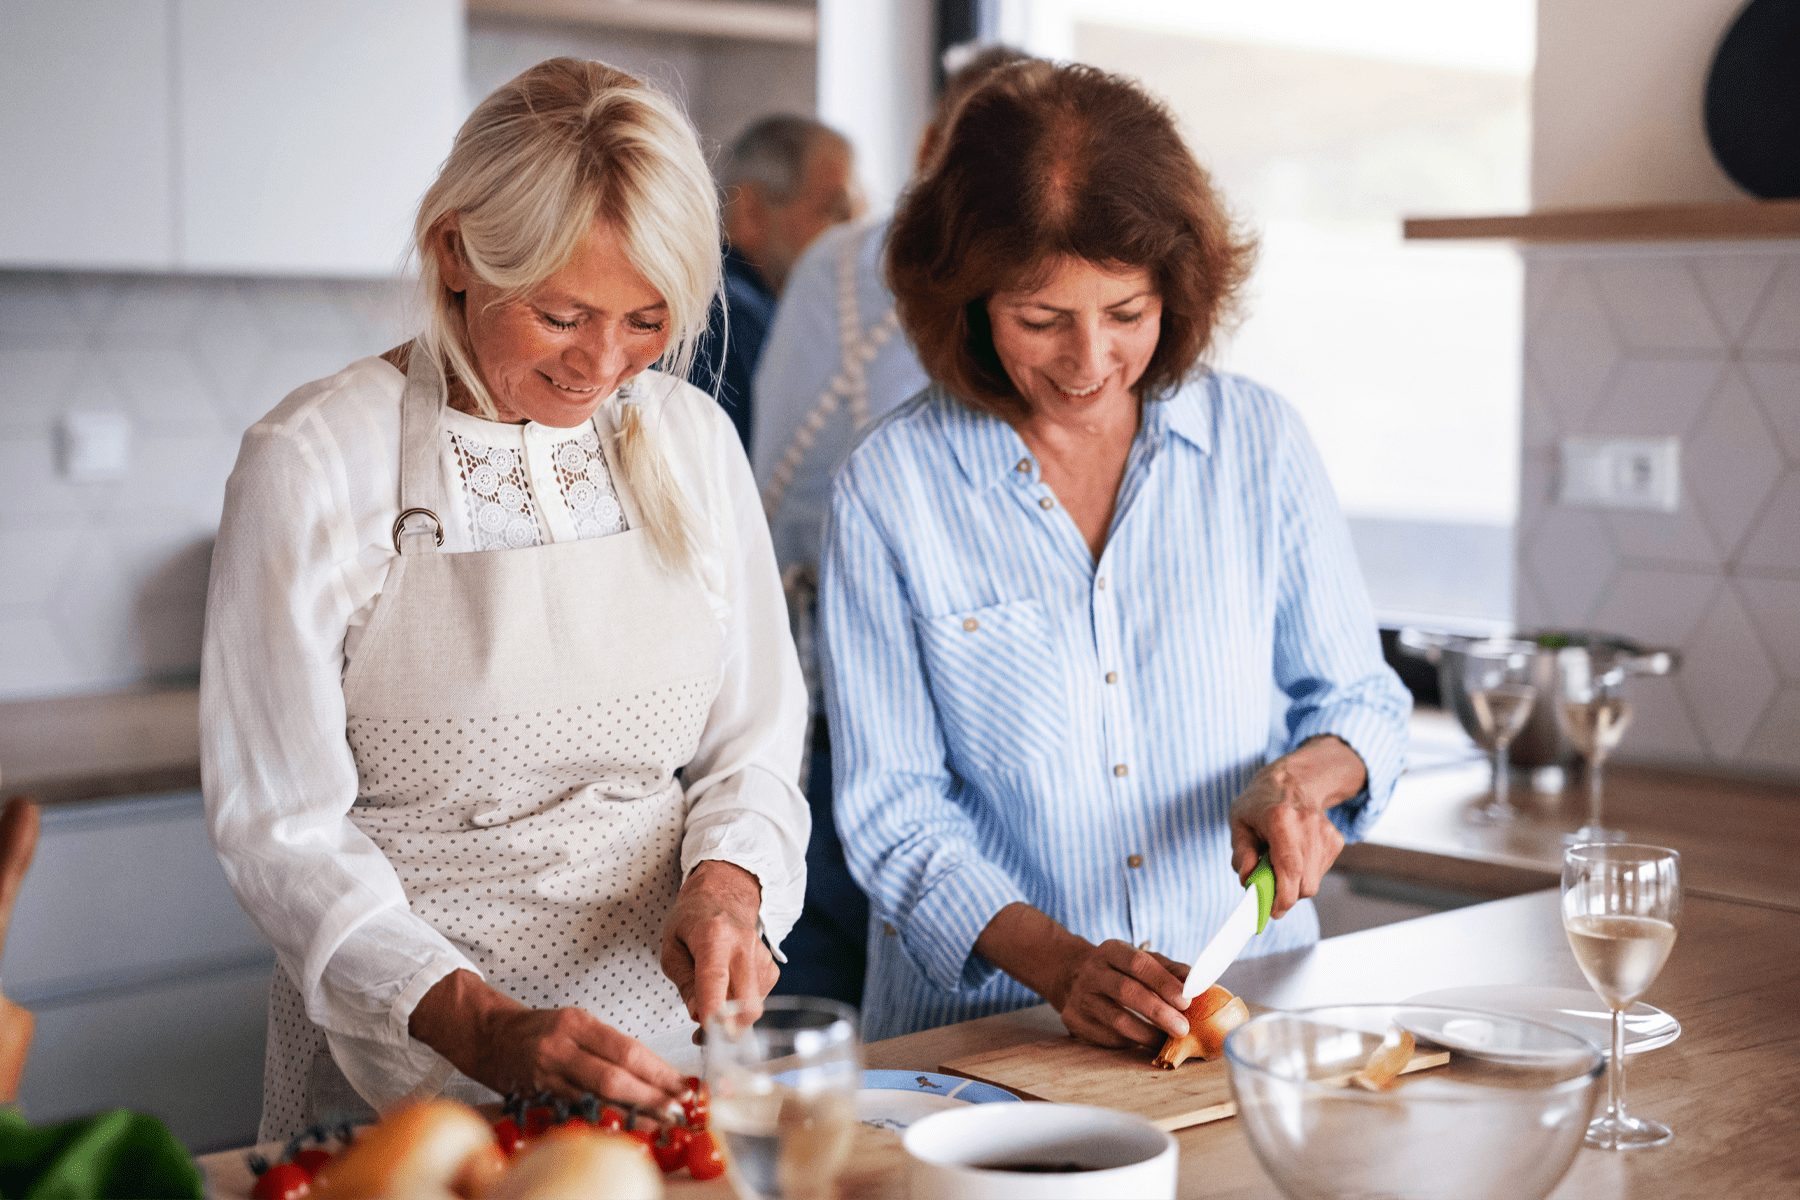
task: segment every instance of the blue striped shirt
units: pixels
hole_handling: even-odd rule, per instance
[[[1402,765],[1409,697],[1380,655],[1376,629],[1345,525],[1317,453],[1292,407],[1243,378],[1201,373],[1165,399],[1146,404],[1121,485],[1113,525],[1098,563],[1013,428],[929,388],[872,428],[836,480],[822,569],[821,606],[839,827],[853,875],[873,899],[863,1035],[884,1037],[1040,1002],[1040,997],[971,953],[978,934],[1004,905],[1023,900],[1092,942],[1117,937],[1187,962],[1242,892],[1230,865],[1228,807],[1262,765],[1313,735],[1337,734],[1363,758],[1369,786],[1330,815],[1349,840],[1361,836],[1386,804]],[[1317,915],[1306,902],[1254,941],[1247,953],[1273,953],[1317,940]]]

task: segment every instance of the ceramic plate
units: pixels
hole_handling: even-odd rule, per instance
[[[872,1070],[864,1072],[862,1086],[856,1097],[857,1118],[863,1124],[901,1134],[913,1123],[931,1114],[967,1104],[1018,1102],[1019,1096],[996,1086],[951,1075],[890,1070]]]
[[[1583,989],[1517,985],[1499,985],[1443,989],[1412,996],[1402,1003],[1472,1008],[1543,1021],[1582,1035],[1610,1054],[1610,1014],[1594,993]],[[1629,1056],[1673,1043],[1682,1031],[1679,1022],[1665,1011],[1641,1002],[1627,1010],[1625,1021],[1625,1053]]]

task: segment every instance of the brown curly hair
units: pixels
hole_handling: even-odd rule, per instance
[[[1159,342],[1137,387],[1139,397],[1157,397],[1179,383],[1210,349],[1216,331],[1232,318],[1255,255],[1255,240],[1238,230],[1208,175],[1185,145],[1168,110],[1134,82],[1089,66],[1031,60],[999,68],[963,103],[937,157],[902,197],[889,234],[886,268],[902,322],[928,373],[964,403],[1003,415],[1020,412],[1023,402],[996,354],[985,301],[996,292],[1032,288],[1061,258],[1074,257],[1109,267],[1147,268],[1163,300]]]

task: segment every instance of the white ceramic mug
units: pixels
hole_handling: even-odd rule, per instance
[[[1177,1148],[1173,1138],[1139,1116],[1099,1107],[1026,1102],[972,1106],[931,1115],[911,1125],[902,1140],[909,1159],[909,1179],[913,1200],[1176,1200]]]

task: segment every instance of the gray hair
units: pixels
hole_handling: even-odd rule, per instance
[[[836,130],[813,118],[792,114],[776,114],[754,121],[728,146],[718,172],[719,184],[728,197],[733,189],[752,183],[760,187],[770,200],[778,204],[792,200],[800,189],[808,156],[816,144],[826,139],[848,146],[848,140]]]

